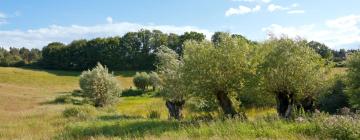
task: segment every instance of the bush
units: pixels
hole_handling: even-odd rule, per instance
[[[54,101],[54,103],[63,104],[65,104],[72,103],[72,99],[71,96],[67,95],[63,95],[56,97]]]
[[[96,109],[94,107],[90,106],[78,106],[74,107],[66,108],[63,112],[63,116],[67,118],[75,118],[83,120],[89,119],[93,118],[96,113]]]
[[[337,116],[323,117],[316,117],[314,122],[320,130],[321,135],[331,138],[347,140],[355,140],[360,138],[360,120],[353,117],[347,116],[341,116],[335,115]]]
[[[144,90],[142,91],[146,90],[147,86],[151,85],[150,84],[150,76],[145,72],[141,72],[139,73],[137,72],[133,80],[134,85],[139,89]]]
[[[147,116],[149,119],[159,119],[161,115],[158,111],[156,111],[152,110],[151,112],[150,110]]]
[[[94,69],[86,71],[83,72],[80,77],[80,86],[85,96],[93,101],[96,107],[103,107],[114,102],[120,91],[119,88],[117,79],[112,75],[114,74],[109,74],[107,68],[98,63],[96,67]]]
[[[128,89],[123,91],[122,92],[121,97],[137,96],[139,96],[143,94],[144,92],[144,91],[136,89]]]

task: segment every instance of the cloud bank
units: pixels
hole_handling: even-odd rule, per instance
[[[286,35],[290,37],[297,37],[297,36],[305,38],[309,40],[315,40],[326,44],[330,47],[334,49],[346,48],[351,49],[359,49],[360,41],[360,15],[349,15],[347,16],[341,17],[334,19],[325,21],[320,27],[325,27],[323,28],[319,28],[314,24],[298,26],[282,26],[277,24],[273,24],[269,26],[262,29],[265,32],[270,33],[276,36]]]
[[[209,39],[213,33],[205,29],[201,29],[197,27],[191,26],[183,26],[161,25],[144,25],[135,23],[123,22],[114,23],[112,18],[108,16],[107,20],[107,24],[98,25],[90,26],[84,26],[76,25],[66,26],[52,25],[48,27],[44,28],[25,30],[0,30],[0,47],[8,48],[11,47],[41,48],[47,45],[48,43],[57,41],[67,43],[77,39],[90,39],[98,37],[103,37],[120,36],[128,32],[134,32],[143,29],[155,30],[160,30],[166,33],[171,33],[182,34],[188,31],[194,31],[204,33]]]

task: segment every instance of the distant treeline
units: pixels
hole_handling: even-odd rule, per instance
[[[137,32],[129,32],[120,38],[120,36],[104,38],[97,38],[90,40],[75,40],[67,45],[59,42],[50,43],[41,50],[37,49],[15,48],[11,48],[8,50],[0,48],[0,66],[14,66],[35,65],[44,68],[50,69],[73,70],[86,70],[95,66],[98,61],[112,70],[152,70],[156,67],[154,65],[156,62],[155,53],[160,46],[164,45],[172,49],[181,56],[183,49],[183,43],[188,40],[192,40],[201,41],[205,39],[205,35],[197,32],[187,32],[181,35],[170,33],[169,35],[158,30],[141,30]],[[332,50],[322,43],[312,41],[307,44],[324,58],[337,62],[340,62],[346,59],[346,54],[350,52],[343,49],[339,51]],[[216,32],[212,37],[212,41],[214,42],[225,32]],[[235,34],[231,37],[237,37],[256,44],[258,42],[251,41],[240,35]]]

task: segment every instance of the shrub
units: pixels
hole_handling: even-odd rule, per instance
[[[139,73],[137,72],[133,80],[134,85],[139,89],[144,90],[146,90],[147,86],[150,85],[149,75],[145,72],[141,72]]]
[[[78,106],[74,107],[66,108],[63,112],[63,116],[67,118],[75,118],[83,120],[89,119],[94,117],[93,116],[96,114],[96,109],[94,107],[90,106]]]
[[[102,107],[111,103],[114,102],[120,91],[119,88],[117,79],[112,75],[114,74],[109,74],[107,68],[98,63],[96,67],[94,69],[86,71],[83,72],[80,77],[80,86],[84,93],[84,95],[93,101],[96,107]]]
[[[321,135],[337,139],[352,140],[359,139],[360,137],[360,120],[353,117],[347,116],[341,116],[335,115],[337,116],[323,117],[317,117],[314,122],[318,127],[320,130]]]
[[[158,111],[156,111],[152,110],[151,112],[150,110],[147,116],[149,119],[159,119],[161,115]]]
[[[123,91],[122,92],[121,97],[137,96],[139,96],[143,94],[144,92],[144,91],[136,89],[128,89]]]

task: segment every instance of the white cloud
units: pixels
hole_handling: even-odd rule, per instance
[[[291,10],[286,13],[291,14],[302,14],[306,12],[303,10]]]
[[[272,12],[279,11],[287,11],[288,14],[301,14],[306,12],[303,10],[293,9],[299,7],[299,4],[295,3],[291,4],[293,5],[288,6],[284,6],[273,4],[268,5],[268,11]]]
[[[3,24],[7,23],[7,18],[6,14],[0,12],[0,25]]]
[[[113,22],[113,18],[109,16],[109,17],[106,18],[106,21],[110,24],[114,23]]]
[[[226,16],[238,15],[245,14],[253,12],[257,12],[260,11],[261,7],[260,5],[257,5],[253,8],[251,8],[241,5],[237,8],[232,8],[228,9],[225,13]]]
[[[288,10],[289,8],[288,7],[284,7],[279,5],[274,4],[270,4],[268,7],[268,10],[271,12],[284,10]]]
[[[16,47],[41,48],[51,42],[58,41],[66,43],[70,43],[72,40],[79,39],[90,39],[98,37],[120,36],[128,32],[133,31],[137,31],[141,29],[146,29],[153,30],[155,29],[160,30],[166,33],[174,33],[181,34],[187,31],[194,31],[204,33],[209,40],[212,34],[210,31],[191,26],[183,26],[161,25],[145,25],[133,23],[123,22],[118,23],[106,24],[99,25],[89,26],[78,26],[80,25],[64,26],[52,25],[48,27],[44,28],[25,30],[27,31],[19,30],[0,30],[0,47],[6,47],[4,48]]]
[[[357,47],[360,43],[360,15],[351,15],[343,17],[326,21],[321,27],[324,28],[320,29],[314,24],[310,25],[296,26],[293,27],[289,26],[287,27],[275,24],[273,24],[267,27],[262,29],[265,32],[271,33],[276,36],[280,36],[284,34],[290,37],[294,37],[299,36],[305,38],[309,40],[314,40],[322,42],[326,44],[331,48],[338,49],[351,46],[353,48]]]

